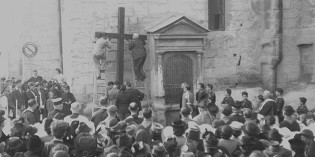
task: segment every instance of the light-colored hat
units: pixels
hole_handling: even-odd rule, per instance
[[[230,125],[233,130],[241,130],[241,128],[243,125],[244,124],[237,121],[233,121]]]

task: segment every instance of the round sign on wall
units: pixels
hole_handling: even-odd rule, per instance
[[[33,57],[38,53],[38,49],[37,45],[31,42],[27,42],[29,43],[24,44],[22,48],[22,51],[25,56],[29,58],[32,57]]]

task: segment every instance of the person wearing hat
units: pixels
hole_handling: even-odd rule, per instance
[[[243,103],[242,105],[243,102],[237,101],[232,105],[232,112],[233,112],[230,117],[230,121],[237,121],[241,123],[245,123],[245,119],[242,113],[242,107]]]
[[[54,104],[54,110],[52,112],[48,113],[48,118],[54,118],[59,120],[63,120],[65,116],[62,111],[63,106],[62,99],[63,98],[55,98],[57,99],[52,99],[52,100]]]
[[[187,123],[191,121],[193,121],[193,120],[189,118],[189,116],[191,112],[190,108],[184,107],[183,106],[180,110],[180,113],[182,121],[185,121],[183,122]]]
[[[109,126],[110,122],[113,120],[119,121],[119,118],[117,116],[117,112],[118,110],[116,106],[114,105],[110,105],[107,109],[108,117],[104,120],[99,123],[100,124],[107,126]]]
[[[63,87],[63,92],[64,92],[61,96],[62,99],[64,104],[62,111],[64,115],[65,114],[67,116],[71,114],[70,108],[72,103],[76,101],[75,97],[74,96],[70,91],[70,87],[67,85]]]
[[[28,157],[32,157],[36,156],[40,157],[44,146],[44,144],[41,140],[37,135],[34,135],[30,137],[31,138],[26,141],[27,150],[29,150],[23,154],[25,155],[23,156]]]
[[[97,152],[97,139],[91,135],[87,133],[81,133],[76,137],[74,145],[75,147],[75,151],[74,156],[95,156],[100,152]]]
[[[301,136],[301,140],[306,144],[304,155],[305,153],[305,157],[314,157],[315,155],[315,144],[313,131],[312,131],[308,129],[304,129],[299,135]]]
[[[126,118],[125,121],[128,124],[134,124],[139,125],[143,122],[143,118],[141,116],[140,118],[138,113],[139,109],[139,105],[136,104],[138,103],[133,102],[131,103],[130,104],[128,108],[131,114],[131,115]]]
[[[207,157],[210,155],[212,157],[224,157],[229,153],[225,150],[223,150],[220,148],[218,146],[219,141],[212,132],[209,132],[208,134],[204,136],[203,143],[204,148],[205,152],[204,150],[204,155],[202,156]]]
[[[228,105],[229,107],[233,106],[231,105],[234,104],[234,100],[231,96],[232,91],[230,90],[232,89],[226,89],[225,94],[225,96],[221,103],[223,106],[224,107],[226,107]]]
[[[151,135],[150,135],[152,139],[152,143],[153,145],[156,144],[162,143],[162,131],[164,127],[162,124],[158,123],[153,123],[152,127],[151,128]]]
[[[38,114],[34,111],[38,108],[36,101],[34,99],[30,99],[28,102],[28,107],[27,109],[23,111],[22,115],[24,118],[26,126],[27,125],[32,125],[38,122],[40,122],[35,118],[37,117],[36,114]]]
[[[23,142],[20,138],[16,137],[10,137],[7,142],[7,151],[6,151],[10,156],[14,156],[16,152],[25,152],[27,151],[25,142]]]
[[[284,118],[284,119],[280,124],[280,128],[285,127],[287,127],[291,132],[296,131],[300,131],[300,128],[299,124],[292,116],[294,113],[295,112],[292,106],[288,105],[287,104],[284,108],[283,112]]]
[[[242,129],[243,123],[241,123],[237,121],[233,121],[230,125],[233,130],[233,134],[232,132],[233,137],[230,139],[237,141],[241,143],[241,139],[239,137],[242,133]]]
[[[225,106],[222,112],[220,119],[218,119],[214,120],[213,124],[215,121],[217,122],[215,123],[223,124],[222,123],[226,124],[230,124],[232,121],[231,122],[232,107],[228,105],[226,106]],[[218,123],[217,121],[221,121],[219,122]]]
[[[167,157],[167,152],[165,148],[163,147],[165,146],[155,145],[154,144],[152,151],[152,157]]]
[[[134,155],[137,156],[148,156],[148,153],[149,155],[151,151],[150,147],[151,141],[150,137],[145,130],[141,129],[137,131],[135,138],[135,142],[132,146],[132,150],[134,150]]]
[[[300,137],[296,136],[293,136],[295,137],[289,140],[289,141],[291,149],[291,150],[295,152],[295,155],[292,157],[304,157],[304,153],[306,145],[304,142],[304,141],[301,140]]]
[[[27,108],[26,105],[26,99],[24,91],[21,89],[22,83],[22,81],[20,80],[18,80],[14,83],[16,83],[15,88],[12,92],[11,94],[13,103],[14,103],[14,109],[16,105],[18,109],[18,116],[22,117],[22,112]],[[13,112],[15,112],[14,110]]]
[[[292,152],[289,150],[280,146],[280,145],[282,141],[283,135],[281,135],[277,129],[273,129],[269,132],[270,146],[266,148],[263,152],[269,156],[273,156],[277,155],[284,156],[292,156]]]
[[[66,135],[69,125],[68,123],[61,120],[54,120],[51,125],[51,130],[54,137],[54,139],[52,141],[45,143],[45,145],[42,152],[41,156],[43,157],[47,157],[49,156],[52,149],[52,148],[58,144],[64,144],[63,139]]]
[[[231,155],[236,149],[240,144],[241,143],[235,140],[232,140],[231,138],[233,134],[233,130],[230,125],[226,125],[221,128],[221,137],[222,137],[219,141],[218,146],[225,148],[229,153]]]
[[[187,141],[186,137],[184,135],[185,131],[187,127],[187,125],[180,119],[175,119],[172,123],[173,130],[177,143],[177,150],[180,150],[181,147],[184,146]]]
[[[93,122],[95,127],[97,127],[97,126],[101,121],[105,120],[108,116],[107,109],[109,105],[109,102],[108,97],[101,97],[100,100],[100,109],[92,114],[91,121]]]

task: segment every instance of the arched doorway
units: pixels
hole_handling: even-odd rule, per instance
[[[188,56],[187,56],[180,52],[175,52],[177,53],[168,53],[166,54],[164,59],[163,60],[163,76],[165,95],[165,102],[168,104],[175,104],[179,103],[180,99],[181,88],[181,84],[185,82],[192,86],[193,82],[193,60]]]

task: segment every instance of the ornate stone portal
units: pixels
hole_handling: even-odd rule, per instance
[[[179,110],[179,106],[181,95],[181,84],[185,82],[191,85],[193,90],[196,91],[198,81],[199,82],[203,82],[203,74],[202,69],[203,55],[206,44],[205,39],[209,30],[190,19],[184,16],[178,16],[172,15],[155,22],[156,23],[146,28],[148,35],[151,69],[150,76],[151,74],[151,96],[153,104],[153,108],[157,111],[156,117],[161,124],[166,124],[165,110]]]

